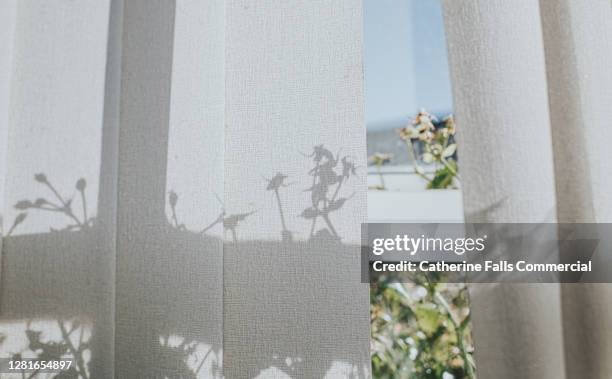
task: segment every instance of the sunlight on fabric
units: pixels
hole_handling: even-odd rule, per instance
[[[206,344],[195,341],[174,334],[167,337],[160,336],[159,341],[161,350],[167,352],[161,356],[169,360],[161,364],[170,368],[169,374],[174,375],[178,373],[183,374],[187,377],[191,377],[204,379],[211,378],[220,378],[222,373],[221,351],[215,351],[214,347]]]
[[[178,228],[201,232],[218,237],[222,235],[222,223],[214,223],[223,210],[223,182],[224,116],[224,49],[223,17],[218,16],[223,12],[222,3],[213,1],[205,4],[192,0],[181,0],[176,3],[172,72],[172,87],[171,91],[166,182],[166,211],[170,224]]]
[[[19,3],[13,52],[14,57],[11,87],[11,108],[8,136],[7,175],[4,224],[5,233],[15,235],[47,232],[51,230],[70,229],[90,222],[96,213],[100,166],[103,104],[109,1],[88,1],[78,2],[49,2],[43,3],[24,1]]]
[[[322,379],[349,378],[353,378],[367,377],[368,368],[364,367],[360,368],[347,362],[338,361],[334,361]],[[290,379],[293,377],[289,374],[300,371],[295,368],[292,368],[293,363],[299,364],[302,360],[298,358],[294,360],[290,358],[286,358],[284,368],[282,369],[276,366],[272,366],[261,371],[260,374],[255,377],[255,379],[267,379],[271,378],[278,379]]]
[[[359,367],[349,363],[340,361],[335,361],[325,375],[324,379],[345,378],[355,378],[368,377],[369,369],[365,367],[361,367],[361,370]]]
[[[316,239],[329,239],[356,243],[353,224],[339,222],[349,214],[355,211],[354,207],[360,201],[354,196],[360,192],[354,190],[366,173],[365,167],[358,167],[354,156],[348,153],[348,146],[329,146],[319,142],[312,145],[301,144],[280,157],[281,152],[269,151],[270,156],[279,156],[270,162],[245,160],[242,165],[246,168],[242,172],[243,176],[240,180],[254,183],[242,196],[233,197],[224,219],[226,241],[260,240],[273,241],[306,241]]]
[[[86,379],[90,377],[90,363],[92,358],[90,341],[92,336],[92,325],[88,321],[76,319],[67,320],[61,319],[40,319],[36,320],[0,321],[0,358],[12,357],[16,359],[38,359],[47,361],[64,359],[72,361],[71,366],[65,373]],[[30,372],[27,377],[34,379],[44,379],[54,377],[58,373]],[[21,373],[11,374],[4,373],[1,378],[12,379],[20,379],[24,377]]]
[[[291,379],[291,376],[290,376],[278,368],[273,366],[272,367],[262,370],[260,374],[253,379],[266,379],[270,378],[279,379]]]

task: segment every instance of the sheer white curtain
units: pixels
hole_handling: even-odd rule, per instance
[[[365,220],[365,134],[363,118],[361,3],[352,1],[317,2],[156,0],[2,1],[2,54],[0,155],[3,231],[0,318],[0,352],[4,355],[20,352],[36,354],[59,345],[76,358],[78,375],[95,378],[216,377],[308,378],[369,377],[369,306],[367,286],[359,282],[359,224]]]
[[[321,2],[156,0],[68,1],[2,1],[1,6],[3,54],[0,60],[0,200],[3,236],[0,299],[0,352],[8,354],[57,343],[76,358],[78,372],[85,377],[151,378],[167,376],[293,378],[369,377],[369,301],[366,286],[359,283],[359,224],[365,220],[365,176],[352,174],[365,166],[365,138],[363,118],[361,3],[347,0]],[[612,217],[608,150],[611,95],[611,5],[609,1],[447,0],[444,5],[460,147],[467,220],[496,222],[547,221],[609,221]],[[612,372],[609,286],[478,286],[471,288],[477,363],[480,377],[569,378],[609,378]]]
[[[365,133],[363,116],[362,17],[360,2],[349,0],[320,2],[230,1],[226,6],[225,199],[228,214],[249,215],[235,230],[237,243],[228,229],[224,246],[224,368],[226,377],[277,377],[308,378],[365,377],[369,371],[369,298],[367,285],[359,283],[360,223],[366,220]]]
[[[70,341],[70,348],[83,359],[75,363],[79,370],[90,370],[104,376],[112,375],[115,234],[114,213],[116,198],[113,175],[107,175],[114,158],[104,146],[105,80],[110,2],[63,2],[3,1],[3,50],[1,148],[3,153],[2,202],[3,237],[0,312],[1,349],[3,357],[43,343],[47,351],[53,342]]]
[[[612,13],[610,1],[535,0],[446,0],[444,6],[457,123],[461,128],[459,145],[466,219],[472,222],[610,222],[612,218],[609,140],[612,136],[610,125],[612,94]],[[611,377],[612,329],[611,294],[609,285],[473,285],[471,291],[478,376],[504,378],[607,378]]]
[[[590,2],[560,1],[541,1],[549,90],[549,99],[555,161],[558,220],[564,222],[593,222],[612,223],[612,197],[609,192],[612,187],[612,169],[609,163],[612,156],[609,144],[612,139],[611,119],[612,113],[612,9],[612,2],[603,0]],[[606,378],[612,376],[612,363],[609,358],[612,354],[612,286],[606,284],[584,285],[568,285],[562,286],[562,301],[567,377]],[[607,265],[612,264],[612,256],[608,256],[594,264]]]

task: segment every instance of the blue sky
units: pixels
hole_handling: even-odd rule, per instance
[[[439,115],[450,113],[452,109],[451,90],[440,0],[364,0],[364,53],[366,104],[366,120],[369,130],[379,130],[397,126],[411,117],[420,107]]]

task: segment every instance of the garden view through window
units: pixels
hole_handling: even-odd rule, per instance
[[[368,222],[463,222],[463,210],[461,198],[460,153],[456,149],[455,137],[462,129],[455,124],[452,113],[452,97],[441,4],[439,0],[365,0],[364,5],[364,51],[368,170]],[[381,280],[371,285],[371,357],[374,378],[435,378],[452,379],[475,378],[468,293],[465,284],[433,283],[424,278],[417,276],[411,284]]]

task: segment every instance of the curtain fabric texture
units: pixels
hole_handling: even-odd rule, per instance
[[[76,358],[77,374],[90,378],[222,378],[306,378],[369,377],[369,288],[360,282],[360,224],[366,219],[365,132],[363,117],[361,4],[353,1],[316,2],[156,0],[68,1],[2,1],[2,43],[9,48],[2,53],[0,97],[2,116],[0,163],[3,227],[0,321],[0,350],[3,356],[20,352],[43,354],[62,348]]]
[[[500,1],[496,0],[448,0],[443,3],[457,123],[461,129],[459,142],[466,222],[610,222],[612,218],[609,140],[612,134],[609,124],[612,99],[612,7],[611,1],[533,0]],[[515,378],[609,378],[612,374],[612,365],[608,358],[612,352],[612,318],[611,289],[609,285],[473,285],[470,289],[478,377]]]
[[[74,356],[77,373],[88,378],[224,377],[229,378],[369,378],[369,293],[359,277],[359,226],[366,218],[365,154],[365,131],[363,125],[362,11],[360,2],[348,0],[298,2],[165,0],[55,1],[6,0],[0,4],[2,54],[0,61],[0,207],[2,218],[0,297],[0,352],[48,352],[58,345]],[[610,0],[444,0],[445,20],[459,138],[466,220],[472,222],[612,222],[609,160],[612,48],[612,13]],[[474,285],[470,289],[478,375],[484,378],[608,378],[612,376],[612,289],[607,285]]]

